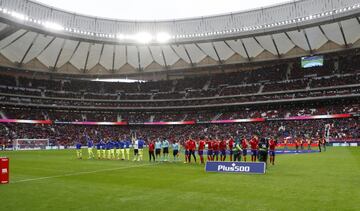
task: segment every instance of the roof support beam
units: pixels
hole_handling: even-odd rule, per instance
[[[56,71],[57,65],[61,55],[66,42],[66,41],[64,38],[62,45],[58,54],[53,68],[54,68],[55,72]]]
[[[56,38],[57,37],[53,37],[49,42],[49,44],[48,42],[46,46],[44,46],[44,47],[36,56],[35,58],[41,55],[53,42]]]
[[[226,46],[232,50],[234,54],[237,53],[238,54],[227,42],[226,40],[222,41],[226,44]]]
[[[347,46],[348,48],[348,43],[345,36],[343,28],[341,22],[338,22],[338,23],[342,37],[346,48]]]
[[[113,46],[112,62],[112,73],[116,72],[115,71],[115,52],[116,46]]]
[[[160,47],[161,48],[161,52],[164,63],[166,69],[168,69],[168,67],[165,57],[165,55],[162,48]]]
[[[308,46],[310,54],[312,54],[313,53],[309,40],[305,30],[306,29],[302,30],[306,40],[306,42]]]
[[[25,31],[17,37],[12,41],[6,45],[1,48],[0,51],[6,48],[14,43],[21,38],[26,34],[29,32],[27,31]]]
[[[21,67],[25,59],[28,54],[34,43],[37,39],[39,35],[40,34],[36,34],[36,36],[35,36],[30,44],[27,49],[25,53],[19,63],[20,68]]]
[[[321,25],[318,26],[318,27],[325,38],[329,41],[330,41],[330,40],[324,31]]]
[[[104,48],[104,44],[102,44],[102,48],[101,49],[99,58],[97,64],[100,64],[101,56],[102,58]]]
[[[222,64],[222,61],[215,46],[213,42],[211,43],[214,50],[218,59],[219,64]]]
[[[249,62],[251,59],[249,55],[246,47],[243,41],[240,39],[240,40],[245,52],[248,59]]]
[[[274,38],[273,39],[273,35],[271,35],[272,42],[274,46],[278,56],[278,58],[281,58],[281,56],[278,49],[277,45]]]
[[[287,32],[284,32],[284,33],[291,43],[295,46],[298,46],[296,44],[291,38]]]
[[[74,50],[71,55],[71,56],[68,61],[71,61],[74,55],[78,49],[80,44],[80,42],[78,42]]]
[[[357,20],[360,25],[360,18],[358,17],[356,17]]]
[[[84,66],[83,73],[86,73],[87,65],[89,56],[91,49],[91,48],[93,44],[89,43],[88,47],[87,54]]]
[[[194,64],[191,58],[185,45],[183,45],[183,47],[188,57],[192,67],[193,65],[194,67]]]
[[[140,52],[138,46],[136,46],[138,61],[138,70],[141,71],[142,71],[141,63]]]
[[[169,45],[169,46],[171,49],[175,54],[176,55],[177,55],[179,59],[178,58],[178,62],[181,58],[182,59],[180,55],[176,52],[172,45]]]
[[[9,36],[17,31],[18,31],[18,29],[14,27],[10,26],[8,26],[0,32],[0,40],[2,40]]]

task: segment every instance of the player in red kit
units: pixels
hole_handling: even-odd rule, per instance
[[[196,158],[195,154],[196,146],[196,142],[192,139],[190,137],[189,141],[188,146],[189,144],[188,149],[189,147],[188,160],[189,164],[191,161],[191,154],[193,157],[196,164]]]
[[[212,147],[213,142],[208,138],[206,138],[207,150],[207,159],[208,161],[212,161],[213,159],[213,145]]]
[[[257,136],[255,134],[251,140],[250,139],[251,154],[252,152],[251,156],[251,160],[252,162],[256,162],[257,158],[258,148],[259,141]]]
[[[200,160],[203,165],[204,161],[203,152],[205,148],[206,143],[203,138],[201,139],[200,140],[198,144],[198,152],[200,159]]]
[[[246,162],[246,158],[247,154],[248,143],[245,136],[244,136],[242,140],[241,141],[241,145],[243,157],[243,161]]]
[[[189,146],[190,138],[186,141],[185,142],[185,162],[183,163],[188,163],[189,157]]]
[[[234,137],[230,137],[228,144],[229,148],[230,156],[230,161],[232,161],[233,157],[232,159],[233,155],[233,149],[235,142],[233,138]]]
[[[219,148],[221,153],[220,158],[221,161],[225,161],[226,159],[226,154],[227,144],[225,139],[223,139],[220,141]]]
[[[275,148],[277,143],[273,137],[271,137],[271,139],[269,141],[269,146],[270,162],[273,166],[274,165],[275,157]]]
[[[213,151],[213,160],[214,160],[218,161],[219,149],[219,143],[216,137],[215,141],[214,139],[212,143]]]

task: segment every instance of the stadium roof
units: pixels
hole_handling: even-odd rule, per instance
[[[71,13],[30,1],[20,0],[0,0],[0,65],[60,73],[81,74],[134,74],[206,66],[213,66],[296,57],[305,55],[335,51],[343,49],[359,47],[360,29],[360,3],[354,0],[302,0],[249,11],[208,17],[167,21],[123,21],[85,16]]]

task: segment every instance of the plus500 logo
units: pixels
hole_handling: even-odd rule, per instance
[[[250,167],[248,166],[236,166],[233,162],[232,166],[218,165],[218,169],[217,169],[218,171],[231,172],[248,172],[250,171]]]

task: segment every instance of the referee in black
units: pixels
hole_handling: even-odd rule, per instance
[[[265,162],[267,167],[268,150],[269,146],[268,142],[266,138],[261,138],[259,143],[258,146],[259,151],[258,152],[258,160],[261,162]]]

